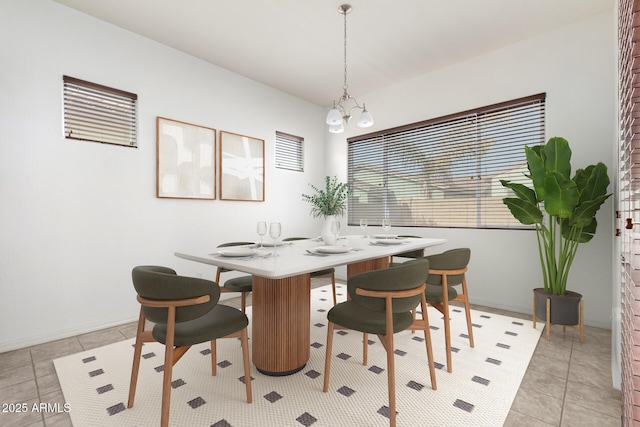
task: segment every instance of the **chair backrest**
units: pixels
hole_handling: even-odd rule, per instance
[[[466,268],[470,259],[470,248],[456,248],[439,254],[431,255],[424,257],[429,260],[431,269],[440,270],[454,270]],[[457,275],[447,275],[447,283],[449,286],[453,286],[461,284],[464,276],[462,273]],[[427,283],[434,285],[442,285],[442,275],[430,274],[427,278]]]
[[[429,271],[429,261],[424,258],[416,260],[408,261],[396,267],[371,271],[358,274],[348,278],[347,285],[349,294],[354,302],[372,311],[385,312],[385,303],[384,299],[364,296],[356,294],[356,288],[381,291],[396,291],[416,288],[424,283]],[[420,303],[421,295],[412,296],[412,297],[393,299],[393,309],[394,313],[410,311]]]
[[[134,287],[139,295],[144,298],[162,300],[176,300],[209,295],[210,299],[207,303],[176,308],[176,322],[183,322],[197,318],[212,310],[219,300],[220,292],[219,288],[215,282],[202,279],[183,276],[178,276],[175,271],[169,268],[157,266],[136,266],[131,273]],[[143,305],[143,312],[146,318],[154,323],[167,324],[167,308],[148,307]]]

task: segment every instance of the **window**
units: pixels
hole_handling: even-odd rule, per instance
[[[303,138],[276,131],[276,139],[275,148],[276,146],[275,159],[277,168],[298,171],[303,171],[304,169],[303,144],[304,140]]]
[[[380,225],[383,218],[389,217],[393,226],[483,228],[524,228],[512,215],[501,200],[511,192],[500,184],[500,179],[527,182],[523,174],[527,171],[524,147],[544,143],[545,131],[545,94],[532,96],[439,118],[348,139],[348,180],[351,190],[348,202],[348,220],[350,225],[358,224],[360,218],[368,218],[369,224]]]
[[[67,76],[63,76],[64,120],[64,138],[136,147],[137,145],[137,95]]]

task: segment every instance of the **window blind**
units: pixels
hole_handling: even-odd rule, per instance
[[[64,121],[64,138],[137,147],[137,95],[86,81],[63,75]]]
[[[426,121],[348,139],[348,179],[351,190],[348,205],[348,223],[355,226],[362,217],[368,219],[370,224],[379,225],[384,217],[389,217],[393,226],[487,228],[527,228],[514,219],[501,199],[512,194],[500,184],[501,178],[525,183],[526,161],[523,146],[544,144],[545,94],[532,96]]]
[[[276,131],[275,155],[276,167],[282,169],[298,171],[304,171],[303,141],[305,140],[301,137],[296,136]]]

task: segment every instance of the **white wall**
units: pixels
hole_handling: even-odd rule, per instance
[[[136,319],[138,308],[130,277],[131,267],[141,264],[159,264],[175,268],[181,273],[213,278],[214,268],[178,259],[172,254],[177,250],[207,251],[222,241],[256,239],[256,220],[281,221],[285,235],[303,235],[320,228],[320,223],[308,216],[309,208],[299,196],[309,190],[307,183],[321,184],[324,173],[323,157],[324,109],[239,76],[50,1],[38,0],[1,0],[0,15],[0,173],[0,352]],[[264,139],[266,146],[266,199],[265,203],[159,199],[155,197],[156,156],[155,121],[156,115]],[[65,140],[62,136],[62,74],[133,92],[139,95],[139,149]],[[305,173],[274,169],[274,137],[277,130],[305,137]]]
[[[328,173],[346,177],[346,137],[419,121],[543,92],[547,94],[546,137],[562,136],[568,139],[573,149],[572,162],[575,168],[602,161],[608,166],[612,180],[611,168],[618,166],[613,162],[612,149],[615,145],[616,81],[614,11],[574,25],[466,61],[386,89],[358,97],[361,102],[365,101],[376,123],[364,133],[353,124],[348,129],[349,134],[329,139],[332,149],[327,151]],[[465,246],[473,249],[468,277],[471,302],[528,313],[532,310],[532,288],[541,286],[541,276],[534,233],[525,231],[443,229],[407,229],[396,231],[448,239],[447,245],[436,250]],[[593,241],[579,248],[569,279],[569,288],[585,295],[585,323],[610,329],[612,305],[612,264],[613,203],[610,199],[598,214],[598,233]]]
[[[321,224],[307,215],[309,209],[299,195],[308,192],[307,183],[321,184],[324,174],[346,177],[346,138],[360,131],[352,124],[345,135],[329,136],[323,123],[325,110],[46,0],[3,0],[0,4],[0,178],[0,352],[135,319],[138,310],[129,274],[134,265],[153,263],[175,267],[180,273],[212,277],[213,268],[174,258],[174,250],[208,250],[221,241],[255,238],[256,220],[282,221],[285,235],[314,233]],[[615,104],[614,18],[607,14],[362,97],[377,121],[373,131],[541,92],[547,92],[547,136],[565,136],[573,145],[575,166],[603,160],[611,169]],[[260,203],[157,199],[155,195],[155,116],[160,116],[266,139],[266,202]],[[525,312],[531,311],[531,289],[540,283],[533,233],[497,230],[425,229],[422,234],[450,239],[446,247],[467,246],[472,248],[469,282],[473,302]],[[139,94],[140,148],[133,149],[66,140],[62,137],[61,80],[63,73]],[[612,206],[609,201],[599,216],[599,232],[594,241],[580,248],[570,280],[571,288],[585,295],[587,324],[609,328],[612,287]],[[305,137],[306,161],[303,175],[273,168],[273,140],[276,129]]]

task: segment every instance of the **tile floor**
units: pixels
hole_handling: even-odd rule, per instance
[[[570,328],[564,334],[561,326],[554,326],[552,330],[550,342],[542,335],[504,426],[514,427],[537,426],[599,426],[620,426],[621,408],[621,393],[611,386],[611,331],[597,328],[585,327],[584,343],[580,344],[578,332]],[[0,425],[4,427],[53,427],[72,426],[68,414],[55,411],[55,405],[49,405],[49,411],[35,412],[30,411],[34,403],[59,404],[61,409],[64,401],[53,363],[56,358],[134,337],[136,326],[134,322],[124,325],[0,354],[0,412]],[[3,405],[10,403],[26,403],[29,411],[20,413],[2,411],[12,409]],[[527,315],[477,306],[477,309],[529,319]],[[239,308],[239,297],[224,302]],[[314,280],[314,287],[328,284],[323,280]]]

